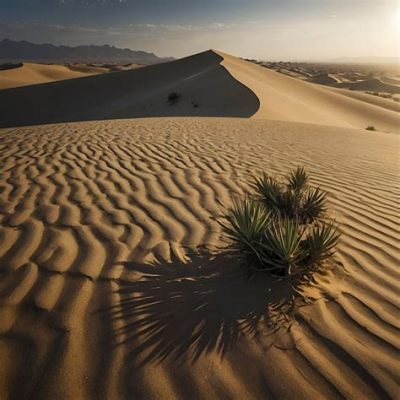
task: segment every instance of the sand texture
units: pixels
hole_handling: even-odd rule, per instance
[[[397,399],[399,392],[399,222],[398,135],[361,130],[252,119],[164,118],[89,122],[4,129],[0,130],[0,296],[0,399]],[[215,218],[221,213],[221,203],[229,204],[231,196],[249,190],[248,177],[262,170],[281,175],[299,164],[307,166],[314,182],[329,192],[330,209],[344,233],[332,269],[321,275],[306,290],[311,303],[289,309],[291,292],[262,276],[247,283],[238,260],[215,250],[223,244]]]

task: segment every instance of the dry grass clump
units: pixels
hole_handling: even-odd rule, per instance
[[[225,237],[231,241],[233,248],[245,257],[247,268],[252,271],[264,271],[280,276],[290,276],[309,272],[317,268],[326,259],[332,255],[340,236],[334,223],[325,220],[326,209],[326,193],[319,188],[313,188],[309,186],[309,177],[304,168],[297,168],[288,175],[285,184],[264,173],[254,180],[253,186],[256,194],[240,199],[234,199],[233,204],[220,221]]]

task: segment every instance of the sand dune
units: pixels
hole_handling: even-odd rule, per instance
[[[247,62],[223,53],[218,53],[225,58],[222,63],[233,76],[253,91],[260,100],[260,108],[254,116],[256,118],[301,122],[337,126],[363,128],[372,125],[379,130],[400,133],[400,117],[398,113],[394,112],[391,106],[384,103],[368,103],[357,98],[353,97],[342,96],[328,88],[309,83],[274,71],[255,64]]]
[[[19,88],[0,91],[0,105],[4,111],[0,116],[0,127],[48,123],[140,117],[179,116],[253,117],[276,120],[296,121],[324,125],[363,128],[372,125],[377,129],[387,132],[399,132],[400,120],[399,114],[393,110],[394,106],[385,102],[367,102],[353,96],[344,96],[326,88],[283,75],[246,61],[216,51],[209,51],[180,60],[147,68],[53,83],[33,87]],[[178,103],[171,106],[167,100],[168,94],[174,91],[183,95]]]
[[[24,63],[23,67],[1,71],[0,72],[0,89],[4,89],[24,86],[63,80],[77,78],[107,72],[107,70],[103,68],[92,67],[72,68],[62,65],[50,65],[30,63]]]
[[[0,250],[0,398],[5,399],[255,399],[395,399],[398,395],[400,370],[399,365],[399,222],[398,136],[352,129],[250,119],[163,118],[90,122],[4,129],[0,130]],[[219,226],[214,219],[221,211],[221,202],[229,204],[231,196],[249,190],[248,177],[261,170],[282,174],[298,164],[306,165],[317,183],[329,192],[331,209],[344,231],[333,270],[317,277],[306,291],[316,301],[290,312],[285,305],[292,294],[283,287],[267,292],[273,283],[264,276],[247,283],[236,259],[206,250],[221,246]]]
[[[393,84],[386,83],[376,78],[371,78],[373,79],[365,80],[360,82],[348,83],[344,83],[339,86],[341,86],[355,90],[372,91],[390,93],[400,93],[400,87]]]

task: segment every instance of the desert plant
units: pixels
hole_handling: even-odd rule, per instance
[[[282,206],[282,199],[283,189],[281,184],[273,178],[269,176],[264,172],[260,177],[256,178],[253,185],[264,204],[268,204],[271,211],[278,212]]]
[[[321,218],[325,211],[326,194],[318,188],[315,189],[308,187],[309,177],[304,168],[299,167],[287,176],[287,184],[285,185],[264,173],[254,181],[253,185],[260,199],[268,209],[276,215],[282,218],[296,219],[302,224],[314,222],[316,219]]]
[[[305,258],[308,263],[320,262],[330,256],[334,248],[337,244],[340,236],[336,225],[332,222],[330,223],[317,225],[312,227],[303,243],[302,242],[302,247],[305,253]]]
[[[308,186],[309,177],[304,168],[298,168],[287,175],[287,185],[264,173],[253,181],[253,187],[257,193],[253,197],[247,196],[242,200],[235,199],[231,208],[227,210],[223,220],[220,224],[225,235],[233,244],[234,249],[245,256],[248,269],[254,271],[268,271],[274,275],[287,276],[301,274],[314,269],[333,253],[334,247],[338,244],[340,235],[334,222],[326,222],[321,219],[326,214],[326,193],[319,188],[312,188]]]
[[[277,218],[268,225],[263,238],[261,242],[261,246],[264,250],[262,254],[265,265],[269,270],[277,275],[284,276],[290,275],[295,267],[298,266],[304,256],[300,246],[302,239],[303,233],[297,221],[294,220]]]
[[[299,218],[302,223],[311,223],[316,220],[320,218],[325,214],[326,210],[326,205],[325,205],[327,194],[319,188],[308,188],[303,195],[301,208],[299,212]]]
[[[242,199],[234,199],[232,207],[226,213],[223,220],[218,220],[226,236],[233,244],[234,249],[238,250],[248,257],[248,261],[253,261],[262,262],[262,249],[259,245],[267,228],[270,217],[270,214],[261,203],[256,201],[249,197]]]
[[[366,129],[367,130],[371,131],[375,131],[376,130],[374,126],[370,125],[371,126],[367,126]]]
[[[304,189],[307,186],[309,179],[308,175],[305,170],[304,167],[298,167],[288,175],[288,187],[292,190],[296,191],[300,191]]]
[[[177,103],[181,97],[181,95],[179,93],[175,92],[170,92],[168,96],[168,101],[171,105]]]

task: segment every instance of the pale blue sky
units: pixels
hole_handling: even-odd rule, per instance
[[[391,0],[205,0],[198,1],[186,0],[0,0],[0,38],[23,39],[38,43],[47,43],[74,45],[81,44],[108,44],[155,52],[159,55],[180,57],[211,48],[215,48],[236,55],[261,59],[306,60],[326,60],[338,57],[379,56],[399,56],[399,34],[400,20],[399,1]]]

